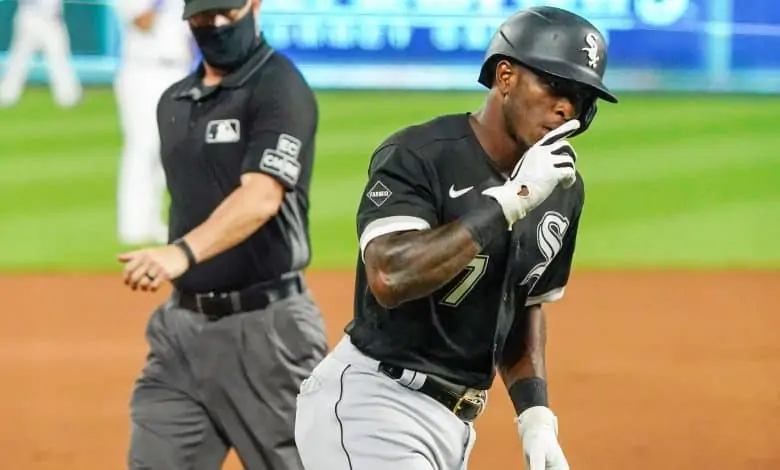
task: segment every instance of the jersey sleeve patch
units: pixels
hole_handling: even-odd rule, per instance
[[[275,149],[265,149],[260,160],[259,169],[264,172],[276,177],[280,179],[291,187],[295,186],[300,176],[301,167],[298,158],[301,147],[301,141],[298,139],[286,134],[280,134]]]
[[[392,196],[392,192],[380,180],[375,183],[369,190],[366,194],[366,196],[376,207],[380,207]]]
[[[396,232],[415,230],[425,230],[430,228],[430,224],[425,220],[417,217],[407,216],[391,216],[372,221],[366,227],[360,237],[359,243],[361,252],[361,257],[364,256],[365,249],[372,240],[383,235]]]

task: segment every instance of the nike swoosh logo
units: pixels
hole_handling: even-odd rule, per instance
[[[459,197],[467,193],[475,187],[472,186],[468,187],[458,190],[455,189],[454,185],[452,185],[449,190],[449,196],[454,199]]]

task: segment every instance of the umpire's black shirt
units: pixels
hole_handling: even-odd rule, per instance
[[[182,237],[206,220],[228,195],[240,186],[241,174],[248,172],[262,172],[276,179],[286,190],[279,213],[245,241],[225,252],[190,269],[173,284],[184,292],[201,292],[238,290],[259,282],[276,279],[285,273],[303,269],[310,261],[308,226],[308,197],[314,153],[314,140],[318,117],[314,93],[294,65],[284,55],[273,51],[261,36],[253,54],[242,66],[223,78],[219,85],[207,88],[202,84],[203,66],[167,89],[159,101],[157,115],[161,144],[161,154],[170,196],[169,230],[171,240]]]

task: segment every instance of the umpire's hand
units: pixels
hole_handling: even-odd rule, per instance
[[[156,292],[164,282],[177,278],[188,269],[188,260],[183,251],[174,245],[167,245],[162,247],[150,248],[133,251],[119,255],[118,260],[126,265],[123,270],[124,283],[134,290],[138,290]]]

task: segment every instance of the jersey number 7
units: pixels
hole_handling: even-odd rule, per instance
[[[466,273],[454,287],[441,299],[440,303],[449,307],[457,307],[463,300],[473,289],[486,272],[489,260],[489,256],[485,255],[478,255],[468,263],[464,269]]]

